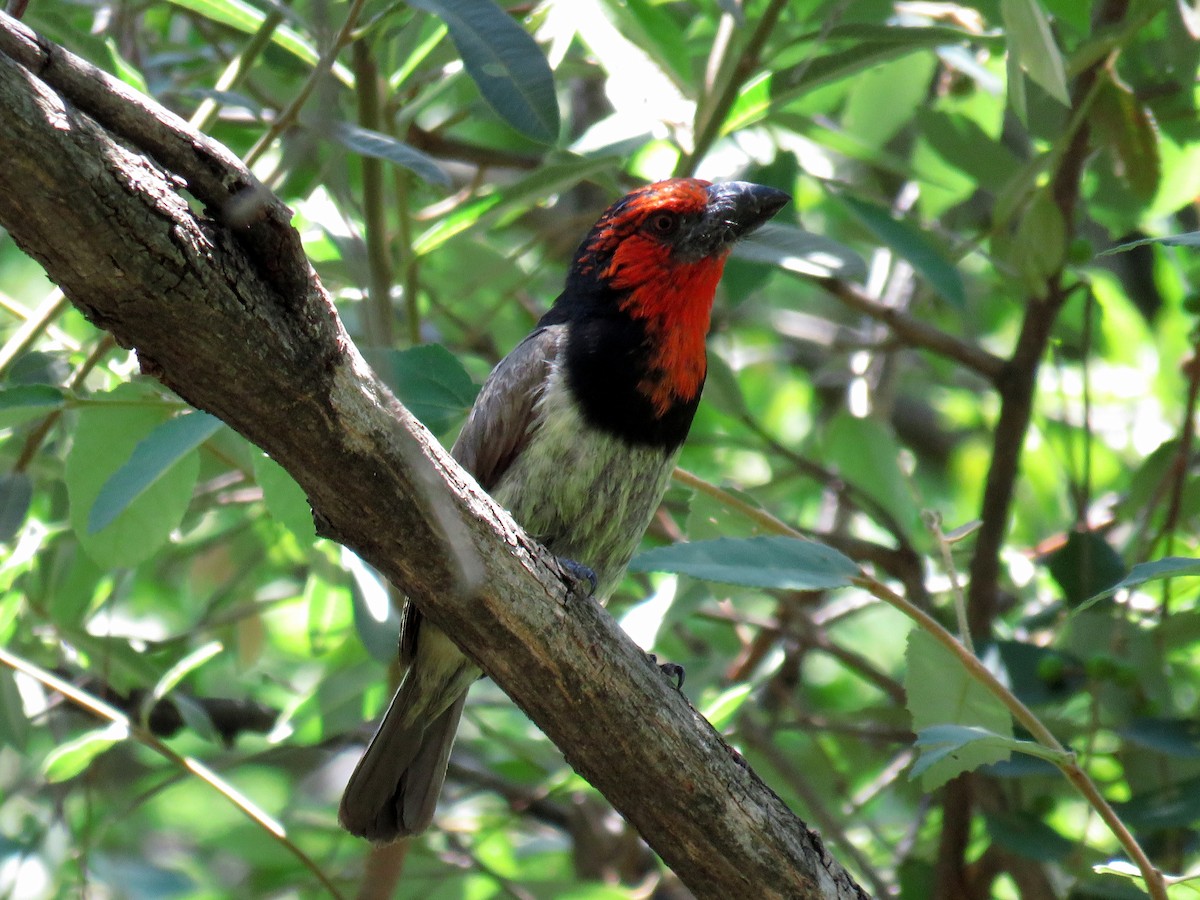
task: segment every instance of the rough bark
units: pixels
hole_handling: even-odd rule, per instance
[[[417,601],[562,749],[570,763],[614,804],[699,897],[859,897],[866,896],[810,830],[759,779],[595,602],[572,596],[553,560],[494,503],[390,394],[364,363],[303,255],[285,207],[266,193],[229,153],[154,104],[0,14],[0,223],[92,321],[136,352],[144,368],[193,405],[217,415],[280,462],[308,493],[321,533],[353,549]]]

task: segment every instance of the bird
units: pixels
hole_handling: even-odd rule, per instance
[[[673,178],[637,188],[612,204],[592,227],[574,255],[562,293],[526,338],[498,363],[484,383],[451,452],[461,466],[572,572],[584,573],[600,603],[614,592],[663,496],[696,411],[707,372],[706,341],[716,289],[732,246],[777,214],[791,197],[777,188],[740,181],[715,183],[695,178]],[[482,671],[409,600],[402,614],[398,654],[406,672],[374,735],[348,781],[339,808],[339,820],[346,831],[380,844],[423,832],[431,825],[468,689]]]

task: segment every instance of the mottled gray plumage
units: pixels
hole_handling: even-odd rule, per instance
[[[486,382],[451,453],[529,533],[562,558],[581,561],[597,575],[596,597],[604,602],[615,589],[654,512],[669,479],[677,453],[653,446],[630,447],[586,423],[571,395],[561,363],[565,353],[566,325],[549,325],[531,334],[498,365]],[[432,819],[467,690],[480,673],[447,637],[408,604],[401,633],[401,662],[409,668],[375,735],[351,777],[341,802],[339,819],[350,832],[375,840],[389,840],[424,830]],[[554,483],[554,491],[526,488]]]

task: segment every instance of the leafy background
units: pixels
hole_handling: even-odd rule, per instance
[[[675,173],[759,181],[791,190],[795,204],[729,264],[714,317],[709,384],[676,480],[613,610],[642,646],[687,667],[687,694],[872,892],[879,895],[1140,897],[1141,883],[1103,817],[1054,767],[1072,765],[949,651],[886,599],[890,590],[973,643],[977,656],[1073,757],[1158,868],[1182,876],[1200,867],[1200,620],[1195,579],[1200,510],[1194,434],[1198,385],[1195,197],[1200,188],[1196,83],[1200,13],[1186,2],[1009,0],[985,3],[578,0],[497,6],[485,0],[31,2],[25,23],[159,100],[241,154],[293,209],[310,256],[371,363],[436,434],[451,440],[487,370],[525,333],[558,292],[570,251],[600,210],[631,186]],[[186,409],[58,296],[37,267],[0,232],[0,811],[0,894],[21,897],[351,896],[377,858],[335,826],[336,798],[389,691],[396,624],[385,585],[346,551],[315,538],[303,495],[280,468],[217,421]],[[436,829],[406,849],[402,897],[686,897],[653,855],[491,683],[472,691]],[[866,568],[795,545],[789,529],[816,536]]]

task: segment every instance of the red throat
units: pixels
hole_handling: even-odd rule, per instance
[[[621,304],[622,311],[643,322],[651,349],[648,371],[638,386],[661,417],[675,402],[692,400],[700,393],[706,373],[706,341],[715,291],[722,274],[727,254],[704,258],[692,263],[676,264],[669,261],[667,248],[649,241],[639,241],[636,237],[622,242],[605,274],[614,288],[631,291]]]

